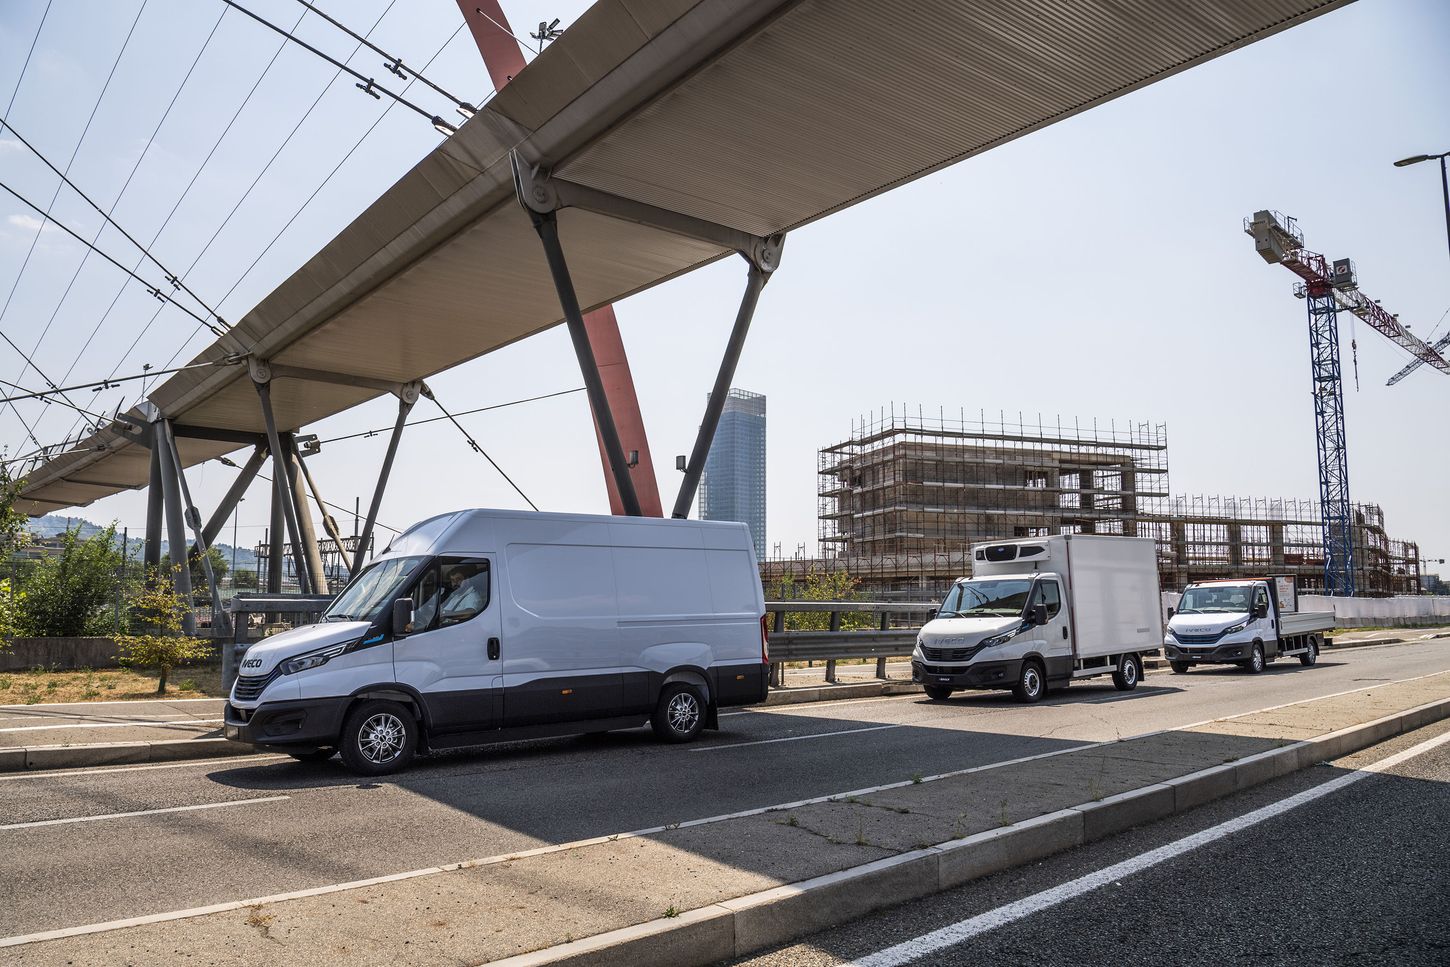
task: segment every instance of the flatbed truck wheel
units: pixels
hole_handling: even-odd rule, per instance
[[[1299,657],[1301,664],[1307,667],[1312,666],[1317,662],[1318,652],[1318,645],[1316,640],[1311,637],[1308,642],[1306,650]]]
[[[929,699],[936,701],[943,701],[948,699],[953,694],[953,690],[947,687],[935,685],[925,685],[924,690]]]
[[[1262,672],[1266,666],[1265,654],[1262,643],[1255,642],[1252,646],[1250,658],[1240,666],[1246,671],[1251,674],[1257,674]]]

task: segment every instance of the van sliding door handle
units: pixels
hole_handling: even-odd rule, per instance
[[[1069,636],[1069,630],[1067,626],[1063,626],[1062,635],[1063,639],[1067,639]]]
[[[496,637],[489,637],[487,645],[488,660],[498,660],[500,657],[500,639]]]

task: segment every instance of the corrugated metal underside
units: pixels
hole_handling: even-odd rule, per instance
[[[1341,5],[1349,0],[998,0],[603,0],[455,135],[443,143],[236,326],[231,344],[219,342],[197,358],[213,361],[240,350],[291,365],[398,381],[426,377],[555,325],[560,311],[537,238],[513,198],[507,151],[513,147],[575,181],[763,235],[795,227]],[[565,210],[559,224],[581,302],[588,307],[614,301],[722,256],[714,247],[621,221]],[[26,492],[33,514],[84,503],[148,481],[142,449],[109,429],[35,471]],[[250,431],[263,429],[255,392],[240,365],[178,373],[151,394],[161,412],[185,424]],[[272,388],[280,425],[299,428],[379,395],[376,389],[279,379]],[[234,445],[184,441],[183,460],[189,465],[235,449]]]

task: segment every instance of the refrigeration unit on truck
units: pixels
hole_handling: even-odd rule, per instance
[[[1011,689],[1020,701],[1037,702],[1051,689],[1065,687],[1076,679],[1110,674],[1119,690],[1133,690],[1141,679],[1143,657],[1157,654],[1163,638],[1155,542],[1149,538],[1075,534],[976,544],[971,547],[972,576],[954,582],[936,615],[921,630],[912,659],[913,677],[933,700],[945,700],[955,691],[971,689]]]
[[[1189,584],[1175,609],[1171,609],[1163,643],[1165,655],[1174,673],[1182,674],[1195,664],[1234,664],[1251,673],[1261,672],[1269,662],[1281,657],[1297,657],[1304,666],[1314,665],[1322,647],[1329,641],[1324,634],[1335,627],[1334,612],[1298,612],[1297,589],[1292,576],[1251,579],[1211,581]]]
[[[716,725],[719,708],[761,702],[767,692],[768,662],[763,594],[749,530],[742,523],[470,510],[435,517],[411,527],[351,580],[316,624],[293,629],[249,647],[225,709],[225,737],[309,762],[337,755],[355,772],[380,775],[403,767],[416,752],[531,737],[625,729],[649,723],[664,742],[686,742]]]

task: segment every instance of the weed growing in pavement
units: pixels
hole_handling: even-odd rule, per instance
[[[855,843],[858,846],[869,846],[869,843],[864,835],[864,828],[862,823],[858,822],[858,828]]]
[[[853,795],[848,795],[844,797],[844,802],[851,804],[856,804],[860,802],[859,798]]]
[[[923,781],[923,777],[921,773],[916,773],[912,775],[911,780],[912,784],[921,784]]]
[[[664,911],[663,916],[666,918],[675,918],[680,915],[680,911],[672,904]]]
[[[793,814],[789,814],[785,821],[785,825],[792,827],[798,827],[799,823],[797,817]]]
[[[1008,819],[1007,804],[1007,800],[1003,799],[1000,804],[999,817],[999,825],[1003,827],[1010,826],[1012,822]]]

